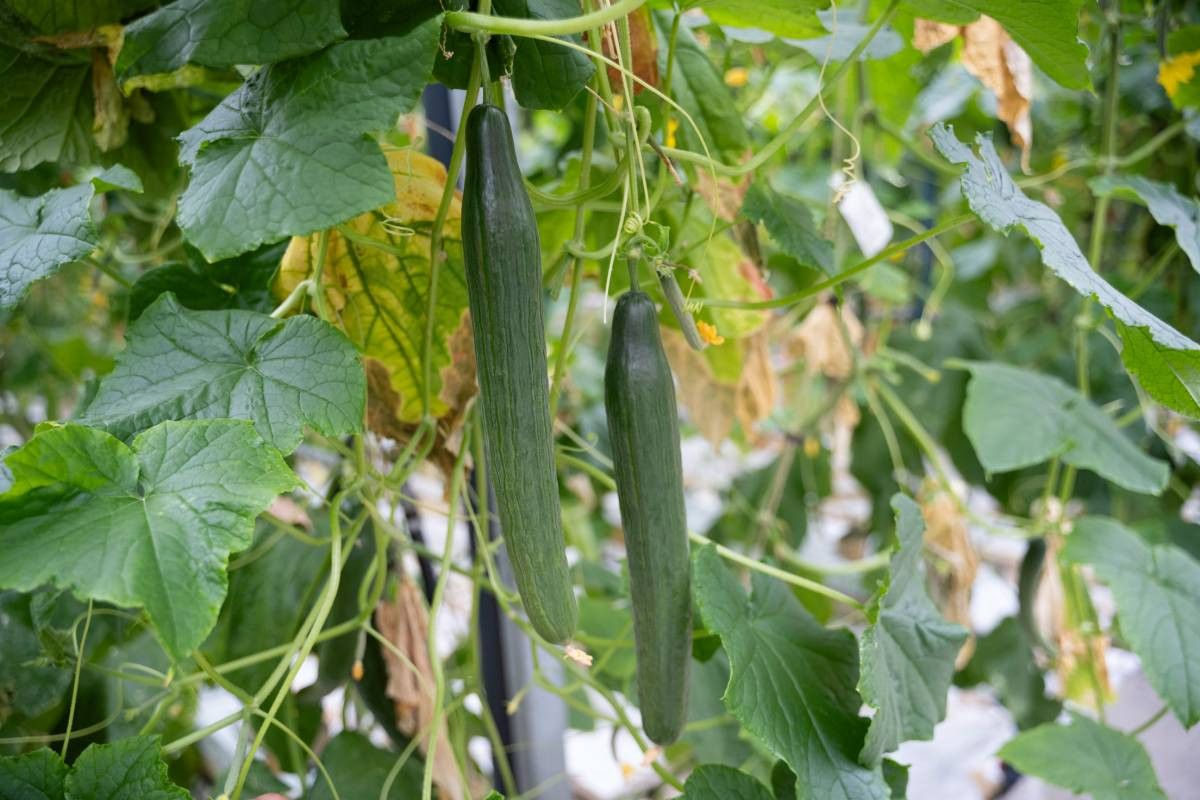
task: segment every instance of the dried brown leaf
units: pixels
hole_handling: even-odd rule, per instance
[[[935,489],[920,503],[926,526],[925,537],[926,550],[931,557],[933,593],[935,601],[946,618],[971,630],[970,607],[971,594],[979,564],[979,558],[970,539],[967,522],[957,500],[945,491]],[[972,635],[964,644],[957,657],[956,666],[961,668],[969,659],[974,650],[975,643]]]
[[[913,46],[924,54],[951,41],[959,35],[959,26],[931,20],[919,18],[915,20],[913,39]]]
[[[669,329],[662,329],[664,347],[678,383],[678,397],[680,404],[686,408],[690,418],[705,438],[717,445],[726,438],[732,430],[736,415],[737,401],[737,386],[719,382],[704,356],[691,348],[681,334]]]
[[[658,54],[658,40],[648,8],[643,7],[630,14],[628,20],[630,35],[633,74],[655,88],[659,87]],[[609,25],[604,28],[602,41],[604,56],[617,62],[616,34],[614,25]],[[613,87],[623,87],[621,72],[609,65],[607,68],[609,80]],[[631,80],[634,94],[639,94],[646,89],[643,85]]]
[[[1032,63],[1028,56],[1009,36],[997,20],[982,15],[979,20],[962,28],[963,45],[962,60],[965,68],[976,77],[996,95],[998,104],[997,115],[1008,127],[1015,143],[1021,148],[1023,161],[1027,160],[1032,142],[1032,125],[1030,112],[1032,93]]]
[[[805,358],[805,372],[810,375],[819,374],[838,381],[847,379],[853,373],[854,351],[861,348],[865,330],[850,307],[841,305],[841,325],[838,311],[831,303],[822,303],[813,308],[798,327],[788,337],[787,344],[790,355]]]
[[[381,602],[375,609],[375,622],[379,632],[396,648],[382,648],[388,677],[384,694],[393,701],[398,729],[411,736],[428,729],[436,710],[433,672],[428,645],[428,616],[424,598],[414,582],[402,575],[395,600]],[[445,726],[439,728],[433,768],[433,777],[439,788],[441,796],[453,800],[462,800],[464,793]],[[428,739],[423,739],[418,746],[426,754],[429,748]]]

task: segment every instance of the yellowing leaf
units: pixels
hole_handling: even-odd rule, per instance
[[[663,329],[663,344],[673,371],[679,383],[678,401],[686,410],[688,418],[708,441],[718,444],[732,432],[736,420],[749,439],[754,437],[754,427],[772,412],[778,394],[776,377],[770,363],[765,331],[719,348],[708,348],[702,353],[691,348],[681,334],[670,329]]]
[[[690,286],[684,280],[681,288],[686,297],[708,297],[753,302],[770,299],[771,293],[756,265],[728,235],[713,230],[709,220],[693,214],[693,219],[687,223],[679,235],[681,241],[687,245],[685,263],[695,269],[699,284]],[[769,320],[769,312],[762,310],[743,310],[727,308],[707,308],[705,314],[725,338],[734,339],[745,337],[759,330]],[[740,202],[733,206],[735,211]]]
[[[423,351],[428,310],[430,231],[446,180],[442,164],[408,148],[387,153],[395,185],[396,202],[360,216],[329,232],[323,282],[333,319],[363,354],[368,370],[370,397],[369,419],[374,429],[393,438],[423,417]],[[474,368],[459,229],[460,203],[455,196],[443,229],[446,258],[440,269],[433,328],[430,413],[443,420],[443,430],[453,428],[474,391]],[[294,238],[284,256],[275,290],[283,297],[310,275],[317,260],[318,235]]]
[[[854,350],[862,346],[865,330],[849,306],[842,305],[840,314],[832,304],[822,303],[813,308],[791,335],[788,343],[790,352],[805,359],[805,370],[808,375],[820,374],[836,380],[845,380],[852,374],[854,361]]]

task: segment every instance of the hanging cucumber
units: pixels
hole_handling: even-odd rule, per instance
[[[605,376],[605,399],[616,482],[628,558],[637,662],[638,693],[644,731],[655,742],[665,745],[678,738],[686,718],[688,675],[691,651],[690,565],[682,482],[682,471],[676,402],[671,371],[661,344],[656,307],[648,296],[635,288],[621,297],[615,311]]]
[[[473,108],[466,123],[466,165],[462,209],[462,236],[474,340],[487,465],[496,496],[499,517],[516,583],[529,619],[540,635],[552,642],[564,641],[574,633],[578,614],[565,555],[551,427],[541,288],[541,256],[536,220],[516,159],[510,127],[503,110],[486,104]]]

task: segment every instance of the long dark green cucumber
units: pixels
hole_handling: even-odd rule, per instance
[[[671,371],[662,346],[656,307],[647,295],[637,290],[624,294],[617,303],[605,373],[605,400],[618,496],[628,558],[637,662],[638,693],[644,731],[655,742],[665,745],[678,738],[686,719],[688,675],[691,653],[690,563],[683,492],[681,459],[676,401]]]
[[[501,109],[487,104],[475,107],[467,117],[466,165],[462,209],[462,236],[474,340],[487,465],[496,496],[500,522],[519,593],[533,627],[547,640],[560,643],[574,634],[578,613],[566,560],[553,447],[542,302],[541,255],[535,215],[521,179],[508,120]]]

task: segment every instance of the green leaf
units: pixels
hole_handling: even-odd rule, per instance
[[[97,191],[119,188],[140,192],[141,185],[136,176],[124,167],[115,166],[89,181],[64,189],[55,189],[36,197],[24,197],[8,190],[0,190],[0,309],[13,306],[21,300],[30,284],[51,274],[64,264],[85,257],[97,245],[97,233],[90,215],[91,202]]]
[[[678,136],[683,145],[698,152],[703,152],[702,140],[714,158],[740,159],[750,145],[743,116],[721,76],[716,71],[708,55],[688,30],[681,27],[677,36],[671,95],[689,113],[696,127],[683,118],[679,120]],[[655,11],[654,17],[660,31],[665,35],[670,28],[670,16]],[[660,73],[666,75],[667,47],[659,46]]]
[[[1114,175],[1095,178],[1089,184],[1095,194],[1113,196],[1146,204],[1155,221],[1174,230],[1178,243],[1196,270],[1200,272],[1200,203],[1181,194],[1170,184],[1152,181],[1139,176],[1124,176]]]
[[[1041,249],[1044,264],[1086,298],[1093,296],[1113,314],[1125,343],[1145,337],[1155,343],[1153,348],[1129,348],[1121,355],[1126,367],[1152,397],[1181,413],[1195,415],[1200,394],[1200,374],[1192,367],[1200,358],[1200,345],[1190,339],[1129,299],[1092,270],[1078,245],[1055,212],[1047,206],[1026,197],[1008,175],[989,136],[978,136],[979,156],[957,138],[950,127],[938,123],[930,133],[936,148],[952,163],[968,165],[961,179],[962,190],[974,212],[987,224],[1006,235],[1013,228],[1022,228]]]
[[[1082,0],[905,0],[904,5],[917,16],[960,25],[969,24],[983,14],[995,18],[1047,76],[1067,89],[1090,89],[1091,85],[1087,67],[1088,49],[1078,38],[1078,19]]]
[[[828,275],[832,275],[834,271],[832,244],[819,235],[810,210],[798,201],[774,191],[768,184],[755,182],[750,187],[746,194],[741,212],[754,223],[763,223],[772,238],[788,254],[804,265],[818,268]]]
[[[1076,390],[1058,378],[995,362],[962,362],[971,373],[963,415],[963,427],[986,471],[1003,472],[1019,469],[1058,457],[1068,464],[1092,471],[1130,491],[1158,495],[1165,488],[1169,475],[1169,465],[1140,451],[1107,415]]]
[[[580,51],[524,37],[517,37],[512,66],[512,87],[518,103],[525,108],[546,109],[561,109],[577,95],[593,74],[594,67],[590,59]],[[578,16],[582,13],[579,0],[494,0],[493,11],[499,15],[531,19],[558,19]],[[578,44],[581,37],[571,36],[566,38]]]
[[[263,438],[284,452],[291,452],[302,441],[304,424],[330,437],[361,430],[366,396],[365,374],[353,345],[335,328],[312,316],[298,316],[283,320],[243,310],[191,311],[180,306],[174,295],[166,294],[153,303],[127,330],[127,348],[118,356],[114,370],[103,378],[94,399],[80,417],[81,423],[104,428],[122,440],[163,420],[229,418],[252,420]]]
[[[1118,323],[1117,327],[1123,346],[1121,356],[1126,368],[1148,394],[1160,403],[1191,418],[1200,418],[1200,351],[1175,349],[1161,345],[1145,328],[1127,326]]]
[[[0,44],[0,172],[15,172],[29,169],[45,162],[80,164],[90,160],[97,147],[92,136],[93,103],[89,63],[28,52]]]
[[[393,199],[393,182],[379,145],[364,134],[390,129],[399,115],[412,109],[431,74],[441,21],[435,17],[401,37],[353,41],[336,44],[314,56],[289,60],[260,69],[197,125],[181,134],[180,160],[191,167],[191,181],[180,199],[178,222],[188,239],[210,260],[235,255],[266,243],[332,226]]]
[[[705,723],[684,730],[683,738],[691,747],[696,760],[702,763],[719,763],[734,767],[744,764],[753,752],[750,742],[741,736],[740,725],[726,713],[721,696],[729,682],[730,672],[727,658],[719,646],[719,637],[710,636],[716,651],[704,660],[694,659],[690,670],[688,700],[689,707],[687,719],[689,723]]]
[[[828,800],[882,800],[890,795],[878,768],[868,769],[857,762],[868,722],[857,715],[861,702],[855,690],[858,669],[854,636],[845,630],[826,630],[807,613],[783,584],[755,572],[749,598],[734,575],[722,563],[714,547],[708,545],[696,552],[694,571],[695,596],[707,627],[719,634],[731,663],[731,676],[723,699],[727,708],[745,729],[760,739],[770,751],[785,760],[797,776],[797,798]]]
[[[763,784],[749,774],[727,766],[706,764],[698,767],[689,775],[684,787],[683,800],[772,800],[772,794]]]
[[[128,320],[134,321],[162,294],[172,292],[182,306],[195,310],[241,309],[266,312],[273,310],[276,304],[271,294],[270,282],[278,268],[284,249],[277,243],[233,258],[209,264],[197,253],[189,249],[187,262],[169,264],[146,271],[140,275],[129,292]]]
[[[395,764],[396,754],[377,748],[361,733],[344,731],[332,739],[321,754],[322,760],[341,798],[378,798],[386,778]],[[423,768],[418,759],[410,758],[402,769],[387,795],[388,800],[404,800],[422,795]],[[323,777],[318,772],[308,796],[312,800],[330,800],[334,797]]]
[[[926,592],[922,567],[925,526],[920,508],[910,498],[899,494],[892,498],[899,549],[890,561],[890,571],[882,592],[866,613],[871,624],[862,635],[860,646],[861,673],[858,688],[866,704],[876,709],[860,758],[867,764],[879,764],[884,753],[893,751],[905,740],[932,738],[935,725],[944,717],[946,697],[954,672],[956,655],[969,634],[962,626],[945,620]]]
[[[1046,724],[1020,734],[1005,745],[998,755],[1022,772],[1079,793],[1089,794],[1095,800],[1166,800],[1166,796],[1159,786],[1150,759],[1141,744],[1133,738],[1079,715],[1073,715],[1068,725]]]
[[[123,739],[111,744],[91,744],[76,760],[66,780],[66,800],[190,800],[192,794],[170,782],[165,764],[160,757],[159,737],[139,736]]]
[[[34,718],[48,711],[60,702],[71,681],[71,671],[43,661],[43,653],[31,607],[32,596],[15,592],[0,591],[0,653],[4,654],[0,662],[0,728],[12,713],[28,718]]]
[[[315,51],[346,35],[341,25],[338,0],[176,0],[128,25],[124,33],[124,41],[116,66],[118,77],[123,80],[134,75],[172,72],[189,63],[219,68],[243,64],[268,64]]]
[[[229,554],[249,546],[254,518],[280,493],[296,487],[297,481],[276,450],[264,444],[250,423],[230,419],[162,423],[136,437],[130,447],[105,432],[74,424],[45,428],[6,459],[15,483],[0,500],[0,586],[27,591],[46,583],[72,589],[78,596],[145,608],[167,650],[181,658],[199,644],[213,627],[227,587],[225,567]]]
[[[1200,720],[1200,564],[1175,545],[1149,545],[1131,530],[1114,520],[1100,517],[1084,517],[1076,523],[1060,556],[1066,561],[1091,565],[1100,579],[1109,585],[1115,597],[1122,635],[1142,661],[1149,682],[1166,701],[1178,719],[1188,728]]]
[[[716,24],[746,28],[758,28],[780,36],[793,37],[803,39],[820,36],[826,32],[815,12],[829,7],[829,0],[689,0],[683,4],[683,8],[700,8]]]
[[[8,800],[64,800],[64,786],[68,771],[67,766],[57,754],[44,747],[38,750],[16,756],[0,757],[0,796]]]
[[[84,2],[47,2],[43,0],[6,0],[4,5],[31,23],[42,34],[52,34],[89,29],[107,23],[116,22],[153,4],[155,0],[88,0]]]

